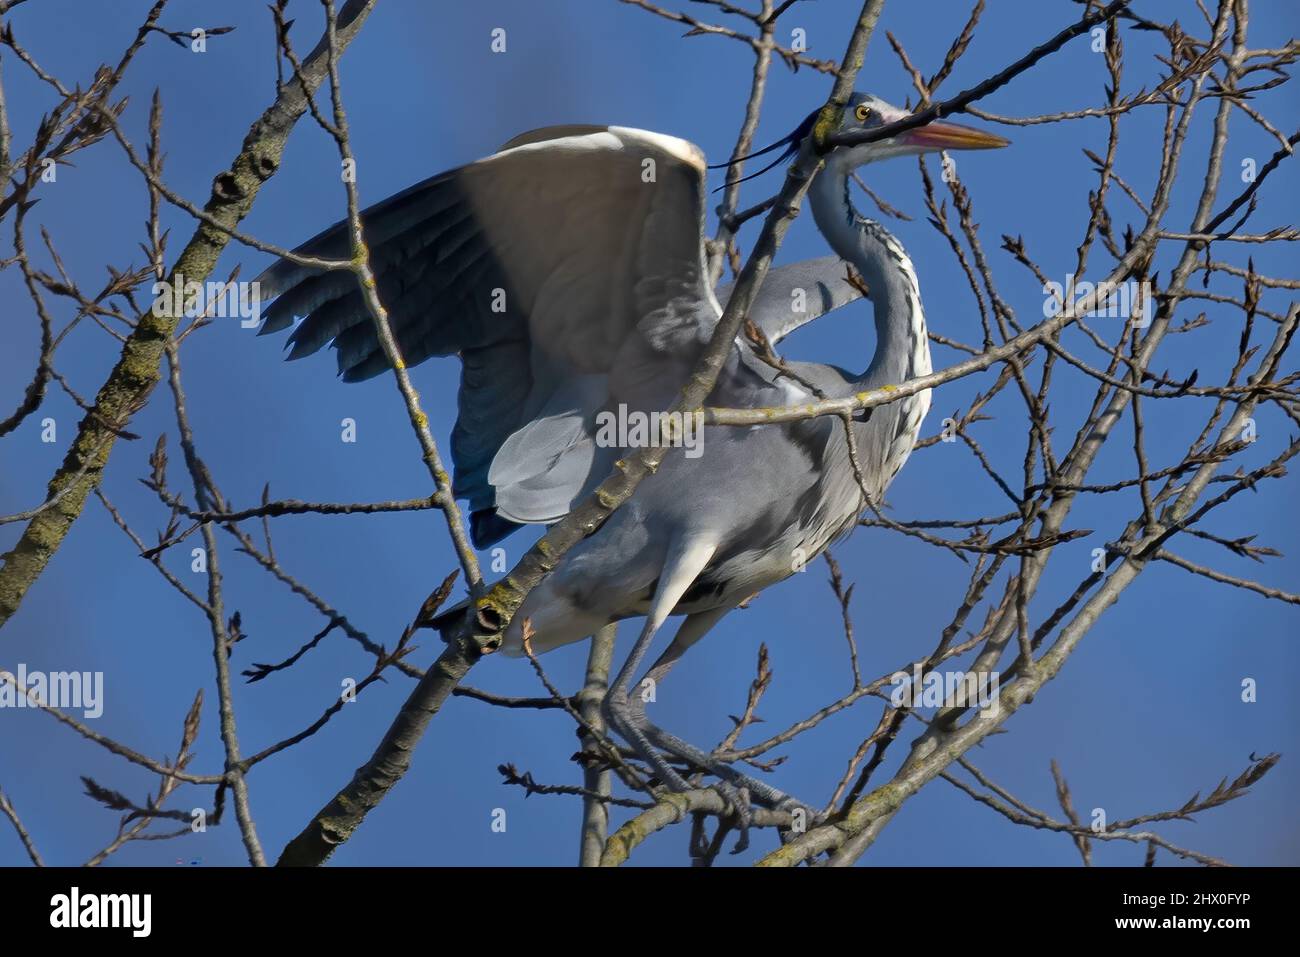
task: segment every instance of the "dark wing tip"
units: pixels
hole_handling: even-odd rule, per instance
[[[522,525],[500,517],[494,508],[476,510],[470,514],[471,540],[476,549],[488,548],[504,539],[521,527]]]

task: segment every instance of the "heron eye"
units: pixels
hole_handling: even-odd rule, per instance
[[[864,104],[860,104],[855,111],[855,117],[860,122],[865,122],[871,117],[872,111],[870,107]]]

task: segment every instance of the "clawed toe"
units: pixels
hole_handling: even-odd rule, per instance
[[[719,794],[732,810],[733,822],[738,832],[737,841],[731,852],[733,855],[743,853],[750,845],[749,833],[752,820],[752,811],[748,791],[742,788],[737,788],[725,781],[719,781],[711,788]]]

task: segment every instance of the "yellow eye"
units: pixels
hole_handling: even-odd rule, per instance
[[[859,104],[855,110],[855,117],[860,122],[865,122],[871,117],[872,111],[870,107],[865,104]]]

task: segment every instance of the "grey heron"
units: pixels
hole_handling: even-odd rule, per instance
[[[362,217],[380,293],[408,367],[436,355],[458,354],[462,362],[457,421],[451,437],[456,495],[469,501],[473,541],[484,548],[525,524],[553,524],[604,477],[625,448],[599,440],[598,416],[613,409],[646,414],[669,408],[714,327],[729,293],[709,284],[704,245],[706,164],[699,148],[676,137],[623,127],[561,126],[523,134],[486,159],[437,175],[366,210]],[[843,424],[832,416],[764,427],[712,429],[698,458],[675,452],[600,529],[574,547],[521,605],[503,637],[506,654],[520,654],[525,620],[538,652],[584,638],[610,622],[643,615],[646,621],[606,700],[609,722],[672,788],[690,787],[668,758],[715,773],[730,798],[741,785],[756,799],[776,806],[789,798],[650,723],[631,683],[659,628],[670,615],[686,615],[676,636],[643,678],[660,683],[682,654],[742,600],[784,579],[855,526],[868,496],[879,498],[910,455],[931,398],[921,391],[852,422],[864,483],[854,474]],[[808,190],[813,217],[835,255],[771,270],[749,315],[773,344],[802,324],[861,296],[844,267],[850,263],[871,290],[876,347],[864,373],[811,362],[787,362],[796,377],[783,376],[738,336],[710,397],[712,405],[771,407],[852,394],[930,373],[930,352],[916,274],[902,245],[882,225],[859,214],[848,195],[851,172],[882,158],[1007,145],[999,136],[946,122],[933,122],[888,139],[830,151]],[[352,273],[316,271],[282,259],[259,278],[263,297],[273,297],[262,333],[276,332],[305,316],[290,337],[292,359],[333,343],[344,381],[366,380],[388,368]],[[908,114],[871,95],[854,93],[843,114],[843,130],[871,129]],[[349,235],[341,222],[298,248],[302,254],[349,258]],[[781,143],[798,145],[808,121]]]

